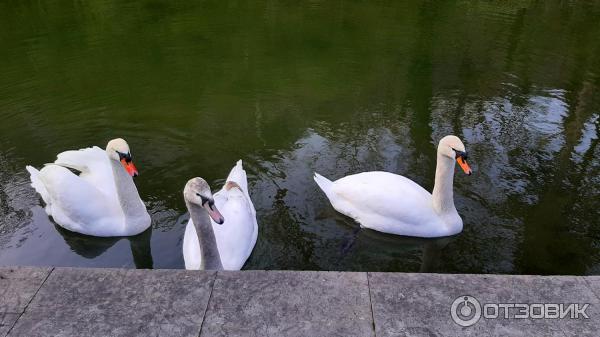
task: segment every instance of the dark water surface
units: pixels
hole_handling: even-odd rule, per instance
[[[600,2],[522,1],[289,1],[4,1],[0,2],[0,264],[183,268],[181,246],[187,215],[181,194],[188,178],[201,175],[218,188],[237,159],[244,159],[260,227],[257,245],[245,268],[502,273],[521,274],[600,274]],[[113,137],[127,138],[141,174],[135,182],[153,218],[152,230],[134,238],[98,239],[61,231],[44,213],[39,199],[30,186],[25,164],[41,166],[61,151],[104,144]],[[471,177],[455,175],[455,204],[465,222],[464,232],[454,237],[434,240],[403,238],[359,229],[353,221],[335,213],[311,178],[313,170],[334,179],[366,170],[386,170],[405,175],[431,191],[435,166],[435,146],[442,135],[457,134],[466,144],[475,173]]]

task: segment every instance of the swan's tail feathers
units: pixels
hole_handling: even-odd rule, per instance
[[[247,193],[247,178],[246,171],[243,169],[242,160],[239,160],[236,164],[236,166],[232,169],[227,178],[225,187],[233,187],[237,186]]]
[[[26,168],[30,175],[31,185],[36,191],[38,193],[39,193],[46,204],[49,204],[50,197],[48,192],[40,176],[40,171],[33,167],[28,165]]]
[[[326,195],[330,198],[332,193],[333,186],[333,182],[326,178],[315,172],[314,179],[317,184]]]

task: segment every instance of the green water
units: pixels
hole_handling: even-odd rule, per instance
[[[0,264],[183,268],[181,246],[187,215],[181,194],[188,178],[202,175],[217,189],[237,159],[244,159],[259,224],[259,238],[246,269],[285,269],[570,274],[600,274],[600,2],[519,1],[247,1],[150,1],[0,1]],[[141,175],[135,181],[152,217],[152,230],[133,238],[98,239],[60,230],[45,214],[23,168],[28,164],[39,167],[64,150],[104,144],[114,137],[126,137]],[[455,204],[464,221],[464,232],[451,238],[427,240],[398,237],[361,229],[351,220],[335,213],[310,177],[315,170],[332,179],[367,170],[386,170],[405,175],[431,191],[435,166],[435,145],[442,136],[453,133],[465,140],[474,172],[471,176],[455,175]]]

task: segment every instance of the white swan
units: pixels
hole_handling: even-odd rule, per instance
[[[255,209],[248,193],[246,173],[240,160],[231,171],[223,188],[212,197],[208,184],[201,178],[193,178],[185,185],[184,196],[190,216],[184,236],[183,247],[183,253],[186,269],[213,269],[240,270],[250,255],[256,243],[258,232],[258,227]]]
[[[107,237],[136,235],[147,229],[152,221],[140,197],[132,178],[139,173],[133,164],[128,144],[122,139],[114,139],[107,144],[106,151],[96,147],[59,153],[54,163],[45,165],[40,171],[31,166],[26,167],[30,174],[32,187],[39,193],[46,204],[46,212],[59,225],[68,230],[88,235]],[[80,171],[79,175],[74,174],[69,168]]]
[[[462,232],[463,222],[454,205],[453,192],[454,161],[456,160],[466,174],[471,175],[471,170],[467,162],[467,156],[464,144],[455,136],[446,136],[440,140],[437,151],[437,163],[433,193],[431,194],[414,182],[402,176],[386,172],[366,172],[348,176],[333,182],[315,172],[314,179],[321,189],[325,192],[333,207],[339,212],[354,219],[363,227],[391,234],[419,237],[439,237],[452,235]]]

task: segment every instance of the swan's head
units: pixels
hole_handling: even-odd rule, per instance
[[[107,145],[106,151],[110,159],[115,160],[120,162],[128,173],[130,175],[133,177],[140,175],[132,161],[132,158],[129,146],[126,141],[120,138],[111,140]]]
[[[448,135],[441,139],[438,146],[438,153],[448,157],[456,161],[466,174],[471,175],[472,171],[467,161],[468,157],[465,147],[461,140],[457,137],[452,135]]]
[[[213,221],[218,224],[224,224],[224,218],[218,210],[215,205],[211,190],[207,182],[203,179],[199,177],[189,179],[184,189],[184,198],[189,202],[205,209]]]

